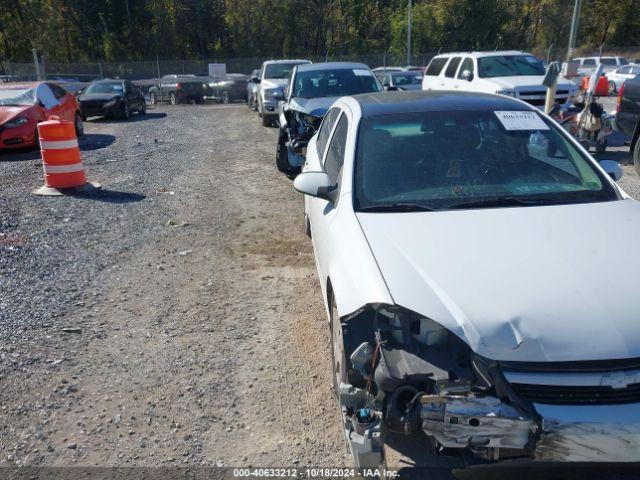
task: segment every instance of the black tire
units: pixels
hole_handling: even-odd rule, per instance
[[[277,147],[276,156],[276,165],[278,170],[283,173],[287,173],[292,169],[288,161],[288,154],[286,145],[287,133],[282,129],[280,129]]]
[[[36,127],[34,135],[34,150],[40,150],[40,141],[38,129]]]
[[[636,171],[640,176],[640,141],[636,141],[636,142],[633,153],[633,157],[634,165]]]
[[[602,154],[606,152],[607,146],[608,143],[607,138],[603,138],[602,141],[597,141],[595,147],[595,153],[598,154]]]
[[[262,125],[265,127],[272,127],[274,124],[273,115],[267,115],[263,113],[262,116]]]
[[[155,105],[157,104],[157,100],[156,95],[155,93],[150,93],[149,96],[149,101],[151,105]]]
[[[609,81],[609,95],[611,96],[616,94],[617,92],[617,90],[615,82],[611,81]]]
[[[332,383],[334,392],[339,402],[339,382],[348,383],[346,356],[344,348],[342,329],[342,325],[339,318],[335,300],[335,298],[332,294],[330,309],[331,348],[332,366]]]
[[[76,135],[78,137],[80,137],[84,135],[84,125],[82,115],[78,112],[76,112],[75,117],[74,123]]]
[[[122,106],[122,110],[121,114],[122,118],[127,120],[129,119],[131,115],[131,111],[130,106],[128,102],[124,102]]]
[[[169,103],[173,106],[177,105],[177,98],[175,94],[176,93],[171,92],[169,96]]]
[[[305,226],[304,224],[305,231],[305,235],[310,238],[312,238],[311,226],[310,223],[309,219],[307,215],[304,215],[304,220]]]
[[[223,104],[229,104],[230,102],[230,96],[228,91],[223,91],[221,96],[221,100]]]
[[[143,101],[140,108],[139,109],[138,113],[142,115],[145,115],[146,113],[146,103]]]

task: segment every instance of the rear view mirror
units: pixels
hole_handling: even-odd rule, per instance
[[[390,86],[386,85],[388,86],[384,86],[384,90],[389,91],[398,91],[399,89],[398,87],[394,86]]]
[[[286,94],[282,91],[278,91],[274,93],[273,98],[277,101],[284,101],[286,100],[285,95]]]
[[[618,162],[611,160],[602,160],[598,162],[605,172],[616,182],[622,179],[624,172],[621,166]]]
[[[329,177],[325,172],[312,171],[299,174],[294,181],[294,188],[301,193],[315,197],[322,198],[329,201],[333,201],[332,193],[335,188],[331,186],[331,182]]]

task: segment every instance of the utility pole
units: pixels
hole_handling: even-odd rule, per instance
[[[34,62],[37,80],[42,80],[42,76],[41,72],[40,63],[38,58],[38,54],[36,48],[33,48],[32,51]]]
[[[570,61],[575,47],[577,37],[579,22],[580,13],[582,0],[575,0],[571,27],[570,34],[569,44],[567,54],[567,61]]]
[[[411,66],[412,46],[412,0],[408,0],[408,18],[407,41],[407,66]]]

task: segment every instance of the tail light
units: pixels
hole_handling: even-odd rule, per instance
[[[623,91],[624,93],[625,84],[623,83],[619,90],[617,99],[616,110],[619,112],[621,109],[622,99]]]
[[[178,90],[182,88],[182,84],[181,83],[177,83],[176,85],[176,89]]]

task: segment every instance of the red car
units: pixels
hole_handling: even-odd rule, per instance
[[[14,83],[0,84],[0,150],[30,147],[38,147],[37,123],[47,120],[52,115],[75,122],[76,134],[80,137],[83,133],[83,119],[79,103],[74,95],[58,85],[50,82],[36,82],[32,83]]]

